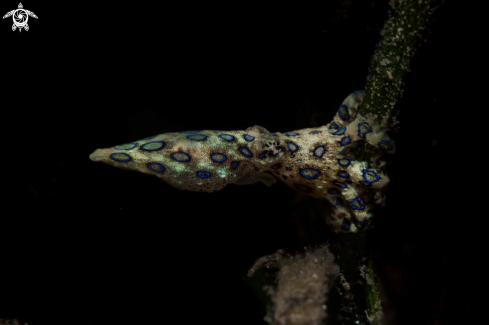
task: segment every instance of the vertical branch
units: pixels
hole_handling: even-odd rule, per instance
[[[415,52],[416,46],[424,27],[430,7],[431,0],[401,0],[396,3],[395,10],[390,16],[382,31],[382,37],[378,45],[377,50],[372,60],[364,98],[363,99],[361,111],[364,116],[372,114],[377,118],[377,122],[384,126],[388,126],[388,119],[392,115],[396,101],[399,95],[404,74],[409,66],[409,62]]]
[[[404,74],[408,69],[410,60],[413,56],[426,22],[432,0],[398,0],[394,11],[390,16],[382,31],[382,37],[378,45],[370,66],[370,75],[367,79],[367,84],[360,111],[363,116],[374,121],[382,128],[387,128],[395,123],[389,121],[394,115],[394,107],[400,92]],[[382,324],[380,301],[373,275],[371,256],[363,233],[351,235],[338,235],[339,248],[336,257],[346,284],[356,284],[351,287],[347,285],[341,301],[350,293],[351,300],[342,302],[350,306],[349,311],[343,311],[343,317],[352,321],[367,322],[371,324]],[[359,154],[361,159],[371,163],[371,152],[361,145]],[[363,286],[363,291],[358,286]]]

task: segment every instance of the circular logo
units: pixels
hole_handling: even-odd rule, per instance
[[[18,27],[24,27],[27,23],[28,19],[28,15],[26,11],[23,9],[18,9],[14,11],[13,18],[14,24]]]

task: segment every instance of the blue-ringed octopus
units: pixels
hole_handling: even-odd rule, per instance
[[[323,127],[272,133],[260,126],[253,126],[242,131],[201,130],[166,133],[109,148],[98,149],[90,155],[90,160],[103,162],[113,166],[154,175],[175,188],[189,191],[212,192],[219,191],[228,184],[246,185],[261,182],[271,187],[278,179],[297,191],[318,199],[327,200],[333,208],[333,213],[325,221],[336,232],[351,232],[371,228],[372,209],[375,204],[383,204],[384,197],[382,191],[390,181],[385,170],[384,154],[393,154],[395,150],[393,142],[386,133],[386,128],[376,122],[376,117],[365,118],[359,111],[364,91],[357,91],[347,96],[340,106],[333,120]],[[359,160],[360,150],[369,154],[369,161]]]

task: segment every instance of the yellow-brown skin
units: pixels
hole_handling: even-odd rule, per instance
[[[381,154],[379,149],[372,159],[374,168],[368,168],[367,163],[347,154],[361,138],[358,127],[360,122],[368,122],[361,127],[362,132],[368,131],[371,125],[371,131],[365,134],[365,140],[375,148],[379,148],[379,141],[387,140],[387,152],[394,153],[392,142],[381,128],[372,121],[364,118],[358,112],[363,96],[363,92],[356,92],[347,97],[332,122],[322,127],[305,129],[282,133],[278,132],[272,134],[262,127],[254,126],[242,131],[224,131],[210,130],[178,132],[162,134],[150,138],[111,148],[98,149],[89,156],[92,161],[100,161],[118,167],[155,175],[173,187],[189,191],[212,192],[220,190],[228,184],[246,185],[261,182],[270,187],[277,181],[272,174],[293,189],[315,198],[328,200],[334,207],[334,212],[327,222],[335,231],[346,232],[354,232],[371,227],[370,219],[373,202],[382,204],[380,192],[390,181],[383,171],[385,163],[380,160]],[[338,159],[343,159],[344,167],[339,163]],[[345,125],[346,131],[340,131]]]

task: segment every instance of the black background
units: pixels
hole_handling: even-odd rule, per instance
[[[11,18],[0,21],[2,72],[2,118],[4,189],[0,227],[0,317],[16,318],[36,324],[115,324],[119,322],[162,323],[171,319],[184,324],[206,320],[216,324],[262,324],[265,311],[244,276],[257,257],[304,244],[304,216],[315,200],[302,198],[280,182],[269,188],[263,185],[232,186],[213,194],[177,191],[153,177],[91,162],[88,157],[95,149],[112,146],[164,132],[200,129],[244,129],[255,124],[280,132],[329,123],[341,101],[352,91],[364,88],[369,64],[390,6],[384,1],[326,1],[322,4],[283,4],[251,5],[245,2],[215,5],[186,3],[179,4],[127,3],[47,3],[23,2],[24,8],[33,11],[40,19],[29,18],[30,31],[11,32]],[[389,171],[391,179],[386,206],[378,211],[377,226],[369,235],[376,252],[379,275],[385,280],[391,308],[396,308],[401,324],[460,324],[472,316],[471,286],[467,281],[473,267],[471,232],[481,227],[471,209],[475,171],[465,163],[478,161],[477,155],[463,148],[476,140],[468,122],[481,116],[474,86],[478,73],[477,46],[469,38],[476,32],[471,15],[461,3],[447,2],[432,14],[423,41],[411,63],[402,98],[398,101],[400,128],[395,137],[397,152]],[[16,1],[2,1],[2,15],[18,6]]]

